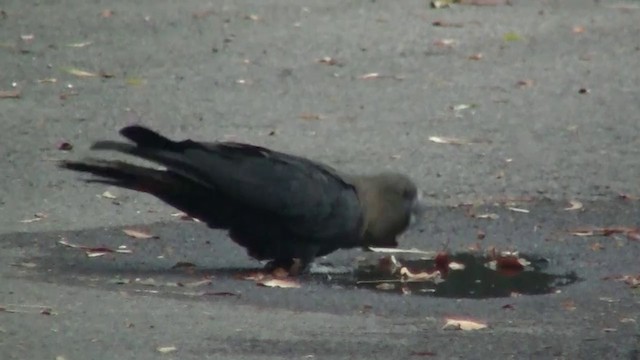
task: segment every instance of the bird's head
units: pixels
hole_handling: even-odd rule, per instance
[[[355,183],[364,212],[363,246],[382,246],[386,247],[397,246],[396,237],[403,233],[415,219],[421,217],[426,207],[421,198],[421,194],[412,180],[403,174],[393,173],[382,173],[378,175],[359,177]]]

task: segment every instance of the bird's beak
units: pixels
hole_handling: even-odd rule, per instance
[[[423,197],[422,191],[418,191],[418,193],[414,201],[413,202],[411,210],[412,214],[417,217],[421,217],[427,209],[427,204]]]

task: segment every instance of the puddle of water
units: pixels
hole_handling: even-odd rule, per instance
[[[458,270],[445,270],[440,279],[423,281],[403,281],[397,272],[391,272],[377,264],[360,266],[351,274],[342,276],[334,276],[330,282],[346,286],[362,288],[383,292],[453,298],[485,298],[510,297],[515,294],[526,295],[536,295],[553,293],[560,287],[569,285],[579,280],[575,273],[559,274],[546,273],[545,270],[548,266],[548,260],[519,254],[518,258],[526,260],[529,264],[517,270],[512,267],[492,268],[486,265],[492,260],[488,257],[465,253],[449,255],[449,260],[464,265],[464,269]],[[414,273],[432,273],[436,268],[436,260],[405,260],[398,258],[399,263]]]

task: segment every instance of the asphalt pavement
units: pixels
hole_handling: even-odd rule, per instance
[[[640,206],[640,4],[636,1],[518,1],[492,6],[459,5],[433,10],[427,1],[184,1],[88,2],[76,0],[33,2],[6,0],[0,3],[0,351],[3,359],[337,359],[341,358],[544,359],[640,359],[639,225]],[[176,139],[245,141],[323,161],[347,171],[372,172],[387,169],[408,173],[426,193],[430,206],[425,217],[401,240],[401,247],[435,251],[487,253],[492,249],[517,251],[546,258],[549,273],[575,272],[580,280],[546,294],[479,299],[438,297],[359,288],[350,277],[317,274],[300,279],[300,289],[263,288],[236,275],[260,267],[222,233],[174,216],[175,211],[148,195],[81,182],[83,176],[57,169],[56,160],[87,157],[89,144],[99,139],[116,139],[119,127],[135,123],[148,125]],[[352,270],[363,257],[374,260],[383,255],[355,250],[336,252],[319,261]],[[488,328],[467,331],[442,328],[448,318],[474,319]],[[133,251],[93,257],[63,243]],[[121,232],[131,227],[156,237],[138,240]]]

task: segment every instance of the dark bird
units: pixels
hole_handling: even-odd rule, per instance
[[[283,267],[289,270],[296,259],[300,260],[298,271],[304,271],[316,257],[326,255],[340,249],[397,246],[397,237],[407,229],[413,215],[419,213],[422,208],[416,186],[407,176],[395,173],[356,176],[344,174],[322,163],[257,146],[233,142],[219,142],[173,141],[147,128],[139,126],[129,126],[121,129],[120,134],[132,142],[98,141],[91,146],[95,150],[111,150],[135,156],[162,165],[165,169],[160,170],[119,161],[90,159],[82,161],[62,161],[59,166],[71,170],[90,173],[99,177],[86,181],[103,183],[149,193],[185,213],[206,223],[210,228],[227,230],[231,239],[245,248],[250,256],[259,260],[270,260],[267,268]]]

